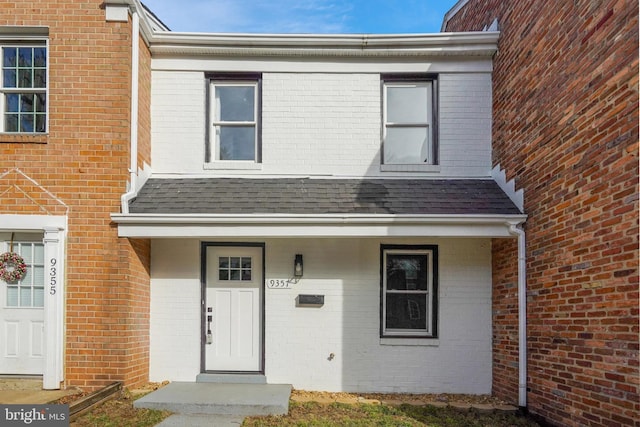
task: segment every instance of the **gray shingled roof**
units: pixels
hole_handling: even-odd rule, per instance
[[[522,214],[519,210],[493,180],[454,179],[450,180],[410,179],[374,179],[370,180],[340,179],[281,178],[273,179],[221,178],[198,178],[168,179],[152,178],[147,181],[135,199],[130,202],[130,213],[139,214],[360,214],[408,214],[412,215],[429,214],[472,214],[512,215]]]

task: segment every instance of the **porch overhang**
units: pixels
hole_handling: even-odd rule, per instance
[[[441,237],[514,238],[510,228],[523,223],[526,219],[526,215],[423,215],[337,214],[309,215],[275,214],[112,214],[112,220],[117,224],[119,237],[140,238],[288,238],[294,237],[321,238],[360,237]]]

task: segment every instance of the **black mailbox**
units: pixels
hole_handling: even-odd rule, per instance
[[[296,303],[297,307],[320,307],[324,305],[324,295],[317,295],[301,294],[297,296]]]

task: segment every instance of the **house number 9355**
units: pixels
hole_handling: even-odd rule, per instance
[[[55,258],[51,258],[49,262],[49,294],[51,295],[55,295],[57,291],[57,259]]]

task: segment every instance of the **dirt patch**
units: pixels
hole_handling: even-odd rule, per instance
[[[489,395],[446,394],[416,394],[394,393],[363,393],[359,394],[340,392],[327,392],[296,390],[292,390],[291,400],[298,402],[315,402],[323,404],[338,403],[345,403],[349,404],[358,403],[378,403],[399,404],[406,403],[416,405],[423,405],[433,403],[449,404],[456,403],[465,403],[473,405],[486,405],[503,406],[507,403]]]
[[[343,403],[358,403],[358,399],[360,396],[355,394],[340,392],[322,392],[299,390],[293,389],[291,395],[291,400],[298,402],[315,402],[323,404],[336,403],[334,402]]]
[[[42,389],[42,379],[26,379],[20,378],[16,379],[0,378],[0,390],[7,391],[38,391]]]
[[[164,381],[162,382],[151,382],[143,385],[131,390],[131,394],[136,396],[136,398],[141,397],[141,396],[149,393],[167,385],[171,382],[169,381]]]
[[[293,390],[291,397],[292,402],[288,416],[249,417],[244,421],[247,426],[281,426],[307,425],[313,421],[321,425],[351,425],[355,426],[378,425],[395,425],[418,426],[422,425],[433,416],[445,419],[462,419],[457,425],[528,426],[536,424],[520,424],[523,420],[513,413],[507,414],[497,413],[492,409],[483,413],[477,409],[479,405],[490,405],[494,407],[505,405],[503,401],[486,395],[375,393],[322,392],[317,391]],[[133,426],[141,427],[156,425],[171,414],[167,412],[132,408],[134,400],[169,383],[167,381],[160,383],[150,383],[132,390],[123,390],[119,396],[96,407],[89,413],[78,418],[70,424],[74,427],[80,427],[102,425],[113,425],[122,427]],[[82,397],[82,394],[71,396],[66,396],[65,400]],[[468,410],[462,411],[455,409],[461,404]],[[504,421],[494,417],[507,417]],[[413,406],[399,406],[406,403]]]
[[[138,409],[133,407],[133,402],[137,399],[170,383],[166,381],[161,383],[149,383],[132,390],[125,389],[118,393],[116,397],[100,404],[93,408],[87,413],[76,418],[71,422],[70,426],[80,427],[102,425],[133,426],[140,427],[151,426],[155,425],[171,414],[166,411],[157,411],[146,409]],[[70,404],[90,393],[82,393],[82,395],[75,395],[76,399],[61,403],[66,403]]]

